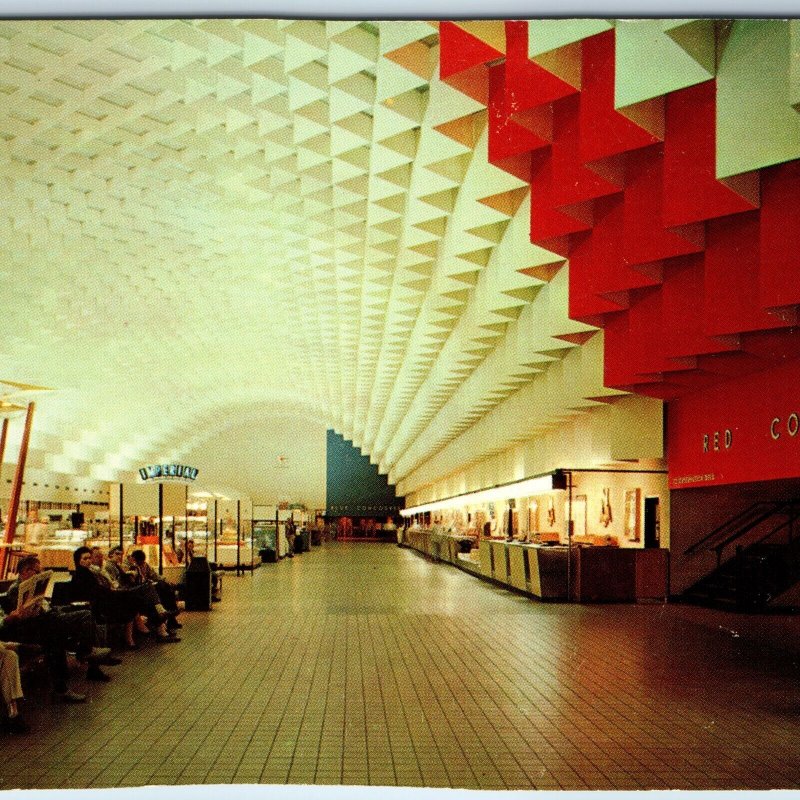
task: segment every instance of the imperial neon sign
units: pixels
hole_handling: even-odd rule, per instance
[[[198,473],[198,469],[189,466],[177,464],[159,464],[157,465],[149,465],[139,469],[139,475],[143,481],[154,480],[161,480],[180,479],[194,481]]]

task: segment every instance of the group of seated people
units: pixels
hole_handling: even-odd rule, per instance
[[[69,586],[70,605],[52,605],[45,599],[17,608],[20,583],[43,571],[37,555],[24,556],[17,565],[17,577],[0,601],[0,715],[3,727],[8,733],[26,733],[29,728],[20,713],[19,702],[23,697],[19,667],[19,654],[40,653],[45,659],[55,698],[66,703],[86,702],[86,695],[69,688],[69,654],[73,654],[86,673],[86,680],[106,682],[112,678],[100,667],[122,663],[104,644],[97,625],[118,625],[122,627],[126,650],[139,649],[138,635],[151,636],[156,642],[173,643],[181,641],[174,632],[183,626],[176,620],[184,604],[177,600],[175,588],[162,579],[148,563],[142,550],[133,551],[126,563],[122,547],[113,547],[105,558],[100,548],[79,547],[73,552],[74,570]]]

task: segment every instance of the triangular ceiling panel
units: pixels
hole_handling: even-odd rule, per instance
[[[91,37],[85,20],[5,20],[0,35],[4,105],[0,112],[0,166],[5,212],[0,217],[4,311],[0,326],[13,382],[55,388],[39,401],[34,458],[67,468],[81,464],[108,479],[129,480],[143,459],[182,458],[188,437],[208,435],[245,410],[287,403],[332,427],[347,422],[355,441],[413,490],[421,484],[420,464],[440,463],[434,479],[461,469],[464,442],[474,441],[476,426],[519,393],[539,388],[546,407],[516,439],[590,406],[607,391],[584,378],[603,370],[569,366],[567,352],[587,350],[586,361],[603,362],[594,327],[568,319],[568,270],[563,257],[530,240],[531,183],[497,166],[493,148],[500,111],[488,92],[507,59],[535,55],[538,64],[574,65],[587,38],[614,29],[606,20],[549,20],[518,47],[504,22],[483,20],[454,23],[231,19],[103,21]],[[654,20],[649,35],[669,65],[659,73],[656,57],[645,61],[647,81],[634,88],[641,45],[625,25],[616,32],[623,64],[617,87],[631,115],[640,101],[681,89],[706,74],[711,28],[691,20],[669,26]],[[735,29],[723,54],[743,73],[747,60]],[[526,107],[513,110],[513,124],[533,134],[534,113]],[[442,57],[442,38],[464,44],[459,58]],[[786,84],[786,114],[799,99],[796,79]],[[572,123],[567,110],[542,112],[549,121]],[[723,96],[733,98],[741,90],[719,75]],[[440,80],[441,64],[454,75],[453,85]],[[109,365],[130,365],[116,377]]]

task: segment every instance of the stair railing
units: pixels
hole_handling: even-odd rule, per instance
[[[692,545],[684,551],[684,555],[691,555],[701,550],[715,552],[718,568],[721,564],[723,551],[729,545],[737,541],[771,517],[789,510],[789,521],[791,522],[790,537],[794,535],[794,521],[797,515],[795,501],[758,501],[724,522],[700,540]],[[752,544],[761,542],[773,535],[778,530],[786,526],[787,522],[784,522]]]

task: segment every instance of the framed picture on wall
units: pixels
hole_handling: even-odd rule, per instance
[[[625,502],[624,513],[625,537],[630,541],[636,542],[640,541],[641,534],[640,503],[640,498],[641,492],[639,488],[626,490],[624,494]]]
[[[538,501],[533,500],[529,502],[528,509],[528,524],[527,533],[537,532],[539,529],[539,510]]]
[[[573,535],[587,536],[587,495],[578,495],[573,498],[572,506]],[[569,500],[565,504],[565,518],[569,520]]]

